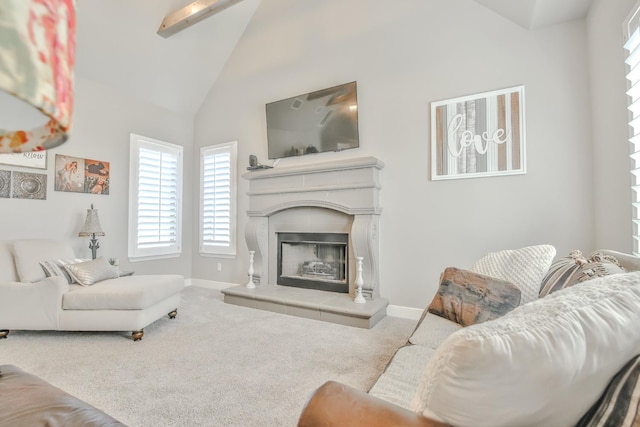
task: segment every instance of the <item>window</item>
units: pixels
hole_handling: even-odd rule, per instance
[[[626,58],[627,76],[627,93],[629,116],[629,125],[631,161],[632,187],[632,209],[633,231],[633,250],[636,255],[640,254],[640,64],[640,10],[637,4],[632,13],[626,21],[624,28],[626,41],[624,48],[627,53]]]
[[[200,254],[227,257],[234,257],[236,253],[236,233],[235,229],[236,215],[236,173],[237,141],[204,147],[200,151],[201,184],[200,189]]]
[[[130,174],[129,257],[131,261],[139,261],[149,259],[176,257],[181,253],[181,220],[183,147],[137,135],[130,134]]]

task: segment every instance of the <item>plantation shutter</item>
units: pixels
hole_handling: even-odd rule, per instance
[[[640,23],[638,15],[638,10],[636,9],[627,22],[627,38],[624,48],[627,52],[627,56],[625,61],[627,65],[627,74],[626,76],[628,88],[627,93],[629,116],[630,148],[632,183],[632,192],[633,250],[636,255],[640,254],[640,65]]]
[[[200,249],[202,253],[235,254],[234,230],[235,204],[235,143],[231,143],[201,148],[201,230]]]
[[[178,204],[177,173],[178,156],[173,154],[141,148],[139,158],[139,173],[140,177],[138,195],[138,247],[142,248],[175,245],[177,241],[177,208]]]
[[[177,254],[181,253],[181,213],[182,147],[132,135],[132,191],[135,197],[131,199],[134,210],[130,232],[134,237],[134,241],[130,243],[130,257],[141,257]]]

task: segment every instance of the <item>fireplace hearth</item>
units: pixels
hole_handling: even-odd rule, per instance
[[[348,268],[348,234],[338,233],[291,233],[282,232],[276,233],[278,238],[277,273],[277,285],[345,293],[349,293]]]

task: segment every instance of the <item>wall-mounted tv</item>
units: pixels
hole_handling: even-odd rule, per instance
[[[274,159],[330,151],[338,151],[359,147],[358,122],[357,87],[356,82],[349,83],[266,104],[266,113],[268,148],[268,159]]]

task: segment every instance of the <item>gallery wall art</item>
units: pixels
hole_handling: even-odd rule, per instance
[[[11,191],[11,172],[6,170],[0,170],[0,198],[9,198]]]
[[[55,163],[55,190],[59,191],[99,194],[109,195],[110,171],[110,162],[88,159],[56,154]]]
[[[47,168],[47,151],[34,151],[36,152],[14,153],[4,153],[0,154],[0,164],[4,164],[8,165],[26,167],[30,168],[45,169]]]
[[[0,170],[0,198],[16,198],[25,199],[46,200],[47,186],[47,174],[20,172],[16,171]]]
[[[34,173],[18,172],[14,171],[12,174],[12,197],[14,198],[46,200],[47,182],[47,175]]]
[[[431,179],[436,180],[522,174],[526,173],[525,160],[524,86],[514,87],[431,103]]]

